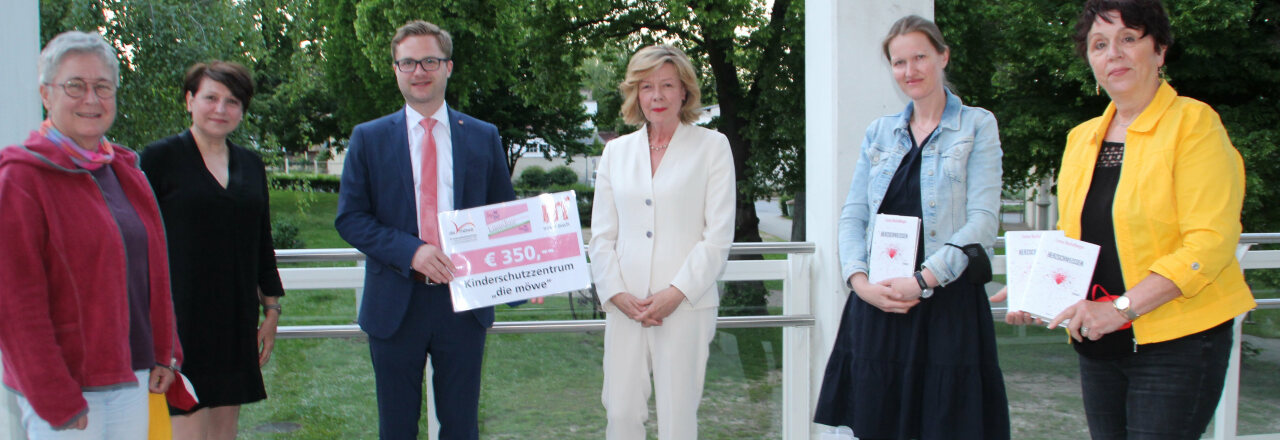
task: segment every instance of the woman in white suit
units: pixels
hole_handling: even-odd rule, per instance
[[[721,133],[693,125],[700,105],[700,89],[689,58],[678,49],[664,44],[642,48],[630,60],[625,80],[619,86],[625,99],[621,112],[627,123],[643,127],[608,144],[599,163],[592,216],[592,237],[589,247],[593,277],[606,312],[603,401],[608,417],[607,439],[646,439],[644,423],[647,418],[652,374],[660,439],[697,439],[697,410],[702,394],[709,345],[715,332],[719,291],[716,282],[724,267],[733,238],[736,188],[734,167],[728,139]]]

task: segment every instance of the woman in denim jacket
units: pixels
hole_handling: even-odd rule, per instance
[[[828,363],[815,417],[816,423],[850,427],[859,439],[1008,439],[1010,435],[1007,400],[997,358],[991,311],[982,286],[967,281],[964,275],[969,260],[958,247],[976,243],[989,251],[996,237],[1001,178],[1001,151],[995,117],[984,109],[964,106],[945,86],[944,72],[950,53],[936,25],[916,15],[896,21],[883,45],[900,89],[913,100],[902,113],[877,119],[868,127],[849,193],[840,218],[839,246],[843,275],[854,293],[847,302],[833,352]],[[894,278],[873,284],[868,281],[870,239],[876,213],[922,218],[914,276]]]

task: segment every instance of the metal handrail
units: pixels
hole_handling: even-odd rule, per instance
[[[1273,244],[1280,243],[1280,233],[1242,233],[1239,242],[1243,244]]]
[[[603,331],[604,320],[553,321],[496,321],[488,333],[495,334]],[[757,315],[751,316],[718,317],[717,328],[763,328],[786,327],[813,327],[816,319],[811,315]],[[277,250],[277,260],[283,263],[362,261],[366,257],[354,248],[336,248],[332,249],[301,249]],[[339,325],[281,326],[277,336],[284,339],[303,338],[356,338],[365,336],[356,324]],[[730,255],[795,254],[813,254],[816,246],[811,242],[764,242],[760,243],[734,243],[731,248]],[[1241,235],[1240,243],[1263,244],[1280,243],[1280,233],[1247,233]],[[1257,309],[1280,309],[1280,299],[1256,299]],[[1009,310],[1005,307],[991,307],[993,318],[1001,321]],[[996,241],[996,247],[1003,247],[1003,237]]]
[[[284,249],[276,250],[277,263],[335,262],[352,261],[362,261],[367,258],[364,254],[353,248],[329,248],[327,249]],[[816,245],[811,242],[748,242],[746,243],[733,243],[730,249],[730,255],[796,254],[813,254],[816,250]]]
[[[568,321],[540,320],[536,321],[498,321],[487,332],[491,334],[573,332],[604,331],[605,320],[578,320]],[[814,315],[762,315],[717,317],[717,329],[736,328],[814,327],[815,323]],[[292,249],[276,251],[277,263],[302,263],[362,261],[367,257],[354,248],[331,248],[327,249]],[[361,338],[366,336],[356,324],[333,325],[280,326],[276,337],[283,339],[314,338]],[[810,242],[761,242],[757,243],[732,243],[730,255],[799,254],[813,254],[817,246]]]
[[[353,248],[331,248],[327,249],[286,249],[276,250],[277,262],[282,263],[357,261],[361,261],[366,258],[364,254]],[[811,242],[760,242],[758,243],[733,243],[730,251],[730,255],[794,254],[813,254],[816,250],[816,245]],[[1240,238],[1240,243],[1253,244],[1275,244],[1280,243],[1280,233],[1243,233]],[[994,247],[1000,248],[1004,246],[1004,237],[997,237]]]
[[[498,321],[488,330],[488,334],[568,333],[605,331],[605,320],[544,320],[540,321]],[[752,316],[729,316],[717,318],[717,329],[793,327],[813,327],[816,321],[813,315],[756,315]],[[366,336],[356,324],[337,325],[281,326],[277,334],[278,339],[329,338],[362,338]]]

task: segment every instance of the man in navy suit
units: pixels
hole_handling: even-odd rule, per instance
[[[451,36],[436,25],[423,21],[412,21],[399,28],[392,41],[393,69],[406,106],[394,113],[356,126],[351,135],[342,179],[336,227],[341,236],[367,256],[365,286],[358,323],[368,336],[376,383],[381,439],[417,439],[425,364],[429,353],[434,371],[435,408],[442,439],[477,439],[481,367],[486,329],[491,326],[495,316],[492,307],[455,314],[447,285],[452,278],[452,263],[441,250],[435,213],[513,200],[514,195],[498,130],[491,124],[450,109],[443,101],[447,83],[453,69]]]

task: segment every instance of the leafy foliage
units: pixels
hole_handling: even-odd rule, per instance
[[[537,12],[539,2],[495,2],[480,0],[441,0],[424,9],[420,3],[398,0],[315,0],[319,26],[323,31],[320,42],[324,57],[322,64],[339,111],[336,116],[340,130],[347,132],[356,124],[392,112],[403,105],[391,68],[390,42],[397,28],[412,19],[426,19],[449,31],[454,43],[452,58],[455,65],[445,97],[450,106],[497,125],[506,146],[509,169],[513,169],[521,154],[537,146],[540,140],[569,155],[582,154],[588,146],[578,141],[590,134],[583,126],[586,119],[578,89],[580,82],[576,66],[582,50],[567,47],[549,51],[549,42],[527,17]]]
[[[93,0],[77,2],[41,1],[42,44],[67,29],[100,30],[122,55],[122,90],[118,96],[119,116],[110,134],[115,141],[137,147],[179,131],[190,124],[181,90],[182,74],[193,63],[218,59],[240,62],[253,70],[258,91],[239,130],[232,134],[233,141],[268,152],[301,152],[318,145],[344,147],[347,135],[356,124],[394,111],[403,105],[390,63],[389,42],[396,28],[412,18],[432,19],[453,34],[455,42],[455,69],[446,99],[453,107],[498,125],[507,147],[509,168],[528,149],[543,143],[553,145],[557,153],[581,154],[590,147],[577,140],[588,137],[576,66],[583,57],[580,49],[546,50],[547,43],[527,19],[538,2],[493,2],[481,0],[444,0],[425,11],[419,3],[400,0],[357,1],[353,0]]]
[[[310,10],[308,1],[259,0],[225,1],[127,0],[76,2],[45,1],[41,2],[42,45],[63,30],[100,30],[116,48],[121,58],[121,91],[117,96],[118,116],[109,136],[121,144],[139,147],[179,131],[190,125],[181,86],[186,69],[196,63],[218,59],[243,63],[255,74],[256,94],[240,128],[232,134],[232,141],[268,152],[303,151],[336,135],[337,124],[333,121],[333,102],[328,98],[314,61],[319,55],[311,45],[308,50],[301,49],[307,33],[314,31],[305,18]]]
[[[566,185],[571,185],[578,181],[578,176],[574,170],[566,166],[561,165],[554,168],[547,172],[547,180],[552,185],[557,185],[561,186]]]
[[[601,105],[595,124],[603,128],[619,126],[615,110],[621,102],[614,87],[622,78],[628,56],[642,46],[663,42],[678,46],[691,56],[703,84],[703,104],[718,104],[722,115],[711,124],[728,137],[733,151],[739,191],[735,241],[759,241],[758,222],[752,202],[757,197],[778,191],[793,192],[802,187],[804,122],[803,117],[803,2],[791,0],[741,0],[632,2],[623,0],[549,0],[538,3],[545,14],[533,18],[542,22],[538,28],[560,39],[562,45],[594,49],[594,57],[581,67],[588,75],[590,89]]]
[[[308,191],[331,193],[338,193],[340,189],[340,176],[329,174],[297,173],[269,173],[268,178],[270,187],[276,189],[285,190]]]
[[[288,216],[276,216],[271,222],[273,249],[301,249],[306,248],[305,242],[298,237],[299,233],[299,227],[292,217]]]
[[[549,182],[547,173],[543,168],[536,166],[531,166],[524,169],[518,178],[517,183],[520,186],[535,189],[543,189],[547,187]]]
[[[121,89],[117,96],[118,116],[109,135],[116,142],[137,148],[180,131],[189,125],[181,89],[184,69],[197,62],[216,58],[245,63],[247,53],[261,44],[251,34],[247,20],[242,19],[243,8],[226,2],[187,2],[156,0],[133,0],[73,2],[46,1],[41,2],[41,45],[45,44],[57,34],[67,30],[102,31],[108,41],[114,45],[121,58]],[[240,130],[234,140],[249,144],[245,130]]]
[[[936,2],[936,17],[953,50],[947,76],[966,103],[990,109],[998,117],[1004,153],[1004,177],[1007,186],[1022,186],[1057,171],[1067,132],[1074,126],[1102,113],[1109,99],[1095,94],[1095,82],[1087,63],[1075,55],[1071,35],[1080,6],[1077,2],[1038,0],[940,0]],[[1166,73],[1171,84],[1182,94],[1208,103],[1219,113],[1235,145],[1244,158],[1247,171],[1247,194],[1242,219],[1246,231],[1263,231],[1280,229],[1280,205],[1263,203],[1276,197],[1280,188],[1265,184],[1280,178],[1280,168],[1274,160],[1280,140],[1280,107],[1275,98],[1280,95],[1280,4],[1270,1],[1207,2],[1191,0],[1165,0],[1176,40],[1166,58]]]

